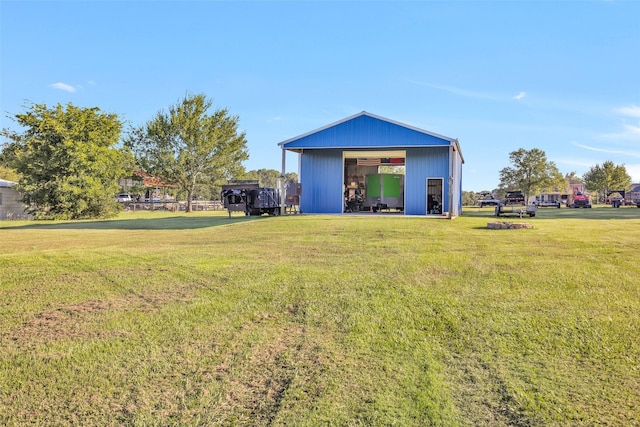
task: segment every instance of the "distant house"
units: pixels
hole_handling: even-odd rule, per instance
[[[586,190],[583,182],[573,179],[568,179],[568,184],[566,188],[557,188],[551,189],[541,192],[540,196],[537,197],[537,201],[542,202],[560,202],[564,204],[568,204],[572,203],[574,195],[579,192],[584,194]]]
[[[0,220],[23,219],[30,219],[30,216],[25,212],[26,206],[21,201],[21,194],[16,190],[17,183],[1,179],[0,180]]]
[[[629,203],[637,203],[637,201],[640,201],[640,183],[632,183],[631,186],[630,190],[626,192],[625,197],[625,201]]]
[[[144,187],[144,194],[132,194],[132,197],[141,199],[140,201],[164,200],[167,196],[166,192],[167,188],[171,188],[176,186],[164,182],[159,178],[152,176],[141,170],[135,170],[133,176],[134,177],[118,179],[118,184],[123,191],[131,192],[134,187]]]

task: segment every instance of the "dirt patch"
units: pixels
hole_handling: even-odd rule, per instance
[[[291,385],[298,362],[298,358],[304,339],[304,328],[290,327],[278,330],[277,335],[249,349],[235,351],[214,369],[216,380],[226,383],[227,392],[223,404],[224,408],[223,412],[242,419],[250,420],[255,425],[270,425],[277,416],[286,392]],[[242,328],[246,330],[251,328]]]
[[[463,419],[472,420],[478,425],[527,427],[540,424],[526,416],[498,371],[480,357],[468,356],[470,357],[454,356],[449,366],[451,378],[455,378],[456,389],[455,398],[459,410]]]
[[[10,339],[20,344],[24,344],[35,341],[77,338],[93,338],[113,336],[125,336],[130,333],[123,331],[104,331],[96,330],[90,326],[102,313],[117,311],[125,312],[132,311],[153,312],[159,310],[162,306],[172,302],[187,301],[191,295],[186,292],[175,291],[157,294],[130,294],[123,297],[99,300],[89,300],[78,303],[51,309],[36,314],[34,318],[13,330],[9,335]]]

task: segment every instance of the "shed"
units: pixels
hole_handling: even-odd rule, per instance
[[[279,143],[282,150],[282,172],[284,176],[286,151],[298,153],[298,173],[302,189],[300,200],[300,211],[307,213],[342,213],[355,211],[401,212],[408,215],[421,215],[454,217],[460,214],[462,207],[462,191],[461,182],[463,158],[458,140],[421,129],[363,111],[357,114]]]
[[[0,220],[17,219],[28,219],[31,217],[25,212],[26,206],[21,201],[21,194],[16,190],[17,183],[1,179],[0,180]]]

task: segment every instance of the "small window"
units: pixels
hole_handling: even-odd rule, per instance
[[[0,191],[0,205],[2,205],[2,197],[3,195]]]

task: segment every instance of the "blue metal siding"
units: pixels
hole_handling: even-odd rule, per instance
[[[351,149],[369,147],[373,148],[378,147],[417,147],[449,144],[449,141],[427,134],[365,115],[336,125],[289,142],[284,145],[285,149],[312,148],[347,148]]]
[[[343,165],[342,150],[306,150],[302,153],[301,162],[301,172],[300,181],[302,185],[302,192],[300,200],[300,210],[305,213],[341,213],[343,209]]]
[[[426,178],[443,178],[443,188],[444,198],[443,202],[445,209],[448,205],[448,184],[449,162],[449,147],[434,147],[430,148],[407,148],[406,155],[405,200],[405,213],[411,215],[426,215]]]

